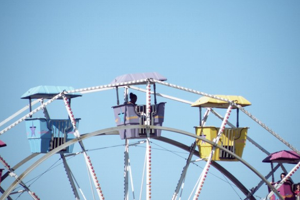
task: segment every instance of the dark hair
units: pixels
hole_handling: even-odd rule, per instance
[[[135,94],[131,93],[130,94],[130,99],[131,103],[135,104],[135,103],[137,100],[137,96]]]
[[[132,99],[133,98],[137,98],[137,96],[135,94],[131,93],[130,94],[130,98]]]
[[[287,173],[281,173],[280,175],[280,179],[282,179],[282,174],[285,178],[286,174]]]

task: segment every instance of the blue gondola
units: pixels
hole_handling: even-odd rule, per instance
[[[74,139],[74,129],[70,120],[71,119],[51,119],[46,117],[44,118],[30,118],[25,120],[26,130],[26,134],[29,142],[31,153],[46,153],[70,140]],[[73,90],[73,87],[57,86],[40,86],[29,89],[21,98],[24,99],[29,99],[30,110],[31,112],[31,99],[50,99],[58,94],[63,91]],[[74,145],[70,145],[70,146],[63,150],[63,152],[68,153],[73,152]],[[71,98],[82,96],[78,94],[68,94],[66,95],[70,103]],[[80,118],[75,119],[77,129],[78,127]]]
[[[146,115],[146,105],[137,105],[129,104],[125,101],[122,105],[113,106],[115,121],[117,126],[125,126],[125,128],[119,132],[121,139],[146,138],[146,129],[127,129],[126,126],[131,125],[145,125]],[[119,84],[119,86],[127,86],[120,84],[126,82],[131,82],[131,84],[145,84],[148,82],[136,82],[134,81],[145,79],[153,79],[163,81],[168,80],[161,75],[157,73],[139,73],[137,74],[128,74],[120,76],[114,79],[113,84]],[[157,126],[162,126],[164,119],[165,106],[165,102],[156,103],[156,97],[155,84],[153,84],[154,88],[154,104],[151,105],[150,118],[150,125]],[[151,129],[150,134],[151,137],[157,137],[161,136],[161,130]],[[118,98],[117,102],[119,102],[118,93],[118,88],[117,91],[117,98]]]

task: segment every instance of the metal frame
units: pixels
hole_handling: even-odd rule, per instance
[[[124,127],[114,127],[112,128],[102,129],[88,134],[82,135],[78,138],[76,138],[54,149],[35,162],[22,173],[18,178],[18,180],[15,180],[8,188],[3,194],[0,198],[0,200],[4,200],[19,183],[21,181],[32,171],[38,166],[50,157],[52,156],[63,149],[79,141],[81,141],[89,138],[94,136],[107,135],[118,135],[118,131],[124,129]],[[283,199],[276,189],[270,184],[268,180],[253,167],[244,160],[236,155],[230,151],[218,145],[211,141],[191,133],[177,129],[165,127],[150,126],[151,129],[159,129],[180,134],[201,140],[202,140],[218,148],[223,150],[235,157],[248,168],[257,176],[268,185],[275,194],[282,200],[284,200]],[[146,126],[136,125],[134,126],[128,126],[125,128],[146,128]],[[234,183],[237,185],[235,182]]]
[[[139,80],[113,84],[104,85],[93,87],[87,88],[77,89],[70,91],[65,91],[55,96],[51,99],[44,103],[36,109],[32,110],[26,115],[16,121],[0,131],[0,136],[26,119],[30,117],[35,113],[43,109],[49,104],[65,95],[69,93],[76,93],[78,92],[84,94],[84,93],[95,92],[111,89],[119,87],[128,87],[133,89],[137,89],[134,87],[129,85],[143,84],[147,83],[148,85],[157,83],[163,85],[173,88],[196,94],[206,96],[217,99],[225,101],[231,103],[232,105],[240,110],[266,130],[283,143],[291,149],[298,153],[300,156],[300,152],[294,147],[286,141],[255,117],[239,105],[238,105],[233,102],[229,102],[229,100],[218,97],[219,96],[212,95],[198,91],[183,87],[168,83],[156,80],[150,79],[143,79]],[[188,103],[188,101],[182,100],[178,100],[177,98],[171,97],[157,93],[158,94],[157,95],[161,96],[185,103]],[[215,147],[221,149],[229,154],[234,154],[231,152],[227,151],[215,144],[211,144]],[[232,155],[235,157],[246,165],[246,166],[252,168],[247,164],[241,158],[239,159],[236,155]],[[1,126],[13,117],[18,113],[0,123],[0,127]],[[153,127],[153,129],[160,129],[165,130],[164,127]],[[259,176],[260,176],[258,172],[254,169],[250,169]],[[147,97],[150,97],[151,91],[147,91]],[[272,190],[276,193],[277,191],[271,185]],[[144,127],[149,128],[149,124],[148,126],[136,126],[139,127]],[[16,181],[20,183],[20,176]],[[266,181],[264,177],[259,177],[264,181]],[[197,138],[193,133],[193,137]],[[199,138],[201,140],[206,140],[202,138]],[[83,137],[80,141],[84,139]],[[31,103],[33,104],[37,102]],[[155,90],[154,93],[156,94]],[[18,111],[21,112],[22,110]],[[64,146],[66,145],[61,145]],[[151,185],[150,188],[151,190]]]

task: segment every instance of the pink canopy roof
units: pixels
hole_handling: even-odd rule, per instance
[[[6,142],[5,144],[4,142],[0,140],[0,147],[5,147],[6,146]]]
[[[281,163],[288,163],[295,164],[299,162],[300,160],[300,155],[299,155],[294,151],[283,150],[281,151],[275,152],[266,157],[262,162],[266,162]]]

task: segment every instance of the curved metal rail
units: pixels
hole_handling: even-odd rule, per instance
[[[86,134],[67,142],[64,144],[54,149],[46,154],[41,158],[34,163],[23,172],[18,178],[18,180],[15,180],[3,194],[0,198],[0,200],[4,200],[7,197],[20,181],[21,181],[32,171],[43,162],[53,155],[65,148],[79,141],[87,139],[94,136],[107,135],[117,135],[119,130],[121,130],[125,128],[121,126],[119,127],[115,127],[111,128],[103,129],[90,133]],[[230,151],[218,145],[211,141],[196,135],[182,130],[166,127],[150,126],[150,129],[158,129],[167,131],[177,133],[184,135],[204,141],[224,151],[233,156],[242,163],[248,168],[269,186],[274,193],[282,200],[283,200],[282,196],[279,193],[268,181],[268,180],[253,167],[248,163],[247,162]],[[127,129],[144,128],[147,126],[143,125],[133,125],[131,126],[126,126]]]

